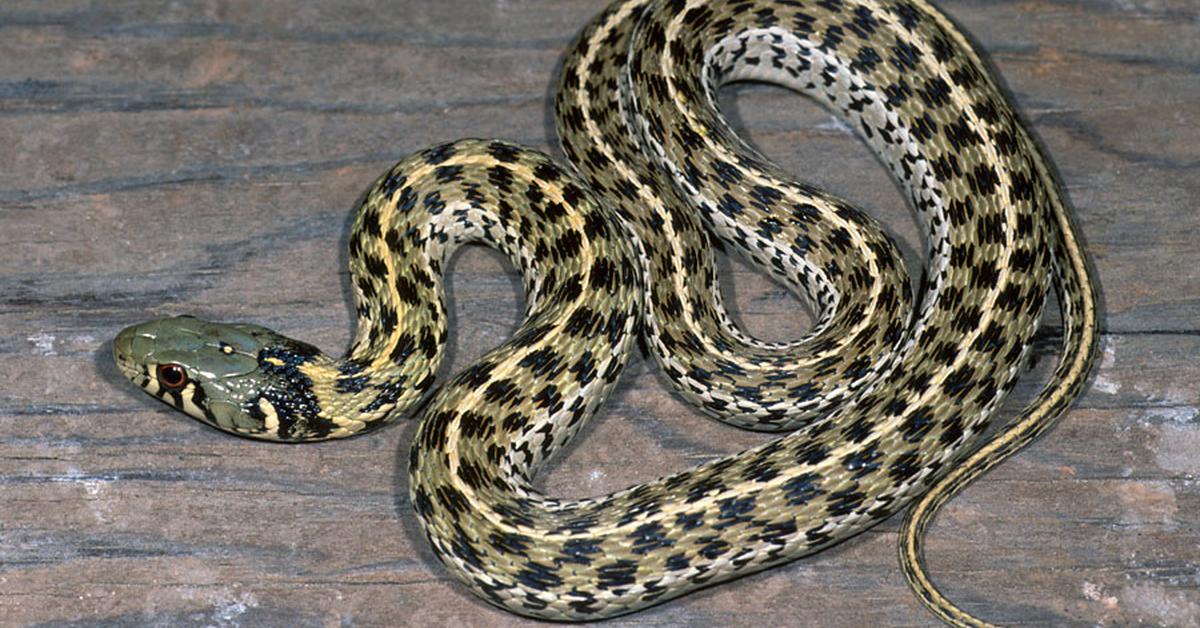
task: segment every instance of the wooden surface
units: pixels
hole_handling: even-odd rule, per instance
[[[490,608],[449,578],[426,546],[407,501],[406,458],[413,422],[347,442],[293,447],[254,443],[222,435],[168,410],[121,379],[110,362],[108,340],[121,327],[145,318],[182,312],[265,324],[338,353],[352,333],[344,245],[355,200],[375,176],[413,149],[464,136],[501,137],[541,147],[554,143],[548,100],[563,49],[602,1],[352,2],[199,2],[8,0],[0,5],[0,485],[0,625],[518,625],[522,620]],[[972,33],[994,61],[1061,172],[1104,286],[1103,359],[1084,397],[1049,436],[975,485],[945,511],[927,544],[934,574],[953,599],[986,618],[1010,624],[1195,625],[1200,621],[1200,211],[1200,10],[1194,0],[945,0],[943,7]],[[676,601],[607,625],[931,625],[932,621],[906,589],[895,561],[895,518],[829,552]],[[551,493],[580,497],[620,488],[763,440],[701,418],[669,393],[657,370],[638,359],[605,411],[543,481]],[[756,145],[799,175],[869,207],[913,250],[919,245],[899,194],[867,150],[819,107],[778,89],[740,86],[724,92],[727,108]],[[520,285],[499,254],[471,248],[453,263],[454,369],[506,337],[520,315]],[[806,322],[784,291],[736,262],[724,262],[740,316],[752,332],[771,338],[795,338]],[[1052,360],[1052,337],[1008,409],[1031,397]]]

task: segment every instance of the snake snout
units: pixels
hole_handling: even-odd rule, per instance
[[[132,342],[134,335],[134,327],[127,327],[119,332],[114,339],[112,345],[113,356],[119,360],[130,356],[132,347]]]
[[[136,326],[132,326],[126,328],[119,332],[112,342],[112,354],[114,361],[122,373],[130,378],[136,371],[136,361],[133,352],[133,343],[136,336]]]

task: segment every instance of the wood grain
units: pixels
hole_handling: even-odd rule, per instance
[[[344,443],[276,447],[227,437],[169,411],[121,380],[110,362],[108,340],[119,328],[147,317],[183,312],[262,323],[337,352],[352,333],[344,248],[354,201],[375,176],[407,153],[435,142],[468,136],[500,137],[544,148],[554,142],[549,103],[557,64],[570,38],[603,5],[599,1],[300,2],[10,0],[0,5],[0,384],[0,625],[518,625],[523,621],[486,606],[449,578],[426,547],[407,501],[405,459],[413,423]],[[1200,257],[1200,10],[1192,0],[944,0],[944,8],[973,34],[999,70],[1059,169],[1104,285],[1103,359],[1085,396],[1048,437],[980,481],[944,511],[928,542],[933,572],[953,599],[994,622],[1041,625],[1200,624]],[[821,555],[698,594],[607,625],[931,625],[896,568],[896,518]],[[578,497],[613,490],[762,441],[703,419],[670,394],[656,369],[638,360],[603,413],[543,480],[550,492]],[[755,144],[800,176],[860,203],[885,220],[911,253],[919,244],[900,195],[865,148],[816,105],[775,88],[727,88],[724,104]],[[472,248],[453,262],[454,369],[506,338],[520,315],[520,283],[497,253]],[[747,328],[769,338],[795,337],[807,322],[786,292],[737,262],[726,262],[727,287]],[[1032,397],[1053,360],[1055,317],[1051,315],[1038,363],[1008,408]]]

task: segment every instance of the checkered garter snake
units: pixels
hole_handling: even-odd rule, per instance
[[[906,575],[926,605],[948,623],[979,623],[939,594],[921,566],[921,534],[938,507],[973,479],[1044,432],[1079,393],[1091,364],[1097,331],[1094,289],[1083,251],[1048,166],[985,65],[961,32],[925,0],[617,0],[583,31],[566,57],[556,103],[560,138],[574,169],[563,168],[538,152],[494,140],[463,140],[427,149],[400,162],[374,183],[358,212],[348,247],[359,325],[348,355],[339,359],[260,327],[172,317],[127,328],[112,344],[122,372],[156,397],[217,428],[252,438],[298,442],[353,436],[387,424],[431,394],[411,450],[409,495],[436,554],[475,594],[523,616],[587,620],[631,612],[700,588],[818,551],[864,530],[917,500],[902,529],[901,556]],[[792,430],[762,446],[599,498],[566,500],[541,495],[531,483],[540,467],[575,435],[616,383],[638,333],[680,394],[723,422],[759,430]],[[741,79],[776,83],[811,96],[856,129],[909,196],[925,236],[925,273],[915,294],[896,246],[873,220],[838,198],[793,180],[737,137],[714,106],[720,85]],[[523,275],[527,316],[510,339],[432,391],[447,334],[442,271],[456,248],[480,240],[506,253]],[[810,304],[818,319],[809,334],[792,343],[762,343],[734,326],[719,298],[712,259],[712,237],[743,254]],[[1063,350],[1052,380],[1018,418],[980,446],[978,442],[1004,395],[1014,386],[1052,279],[1063,311]]]

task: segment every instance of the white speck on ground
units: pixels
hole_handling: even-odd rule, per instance
[[[65,473],[57,475],[48,476],[48,480],[52,482],[69,483],[75,483],[83,486],[90,495],[95,495],[102,487],[110,482],[116,481],[121,478],[115,474],[106,474],[102,475],[94,474],[86,474],[74,467],[68,467]]]
[[[1115,351],[1120,342],[1120,338],[1116,336],[1106,336],[1101,338],[1101,361],[1097,369],[1097,373],[1093,382],[1094,389],[1106,394],[1116,394],[1120,388],[1120,384],[1110,378],[1111,370],[1115,363]]]
[[[814,126],[815,129],[822,131],[830,131],[840,133],[849,136],[855,136],[854,130],[839,118],[831,116],[825,121]]]
[[[208,596],[214,605],[211,618],[213,623],[208,624],[208,628],[233,628],[241,625],[240,618],[250,609],[258,606],[258,600],[250,593],[244,593],[235,597],[228,588],[221,588]]]
[[[1090,582],[1085,581],[1082,586],[1082,591],[1085,598],[1092,601],[1103,603],[1108,610],[1116,610],[1119,606],[1119,601],[1117,597],[1113,596],[1106,596],[1103,586]]]
[[[1183,425],[1195,421],[1200,414],[1200,409],[1194,406],[1187,405],[1183,406],[1168,406],[1151,408],[1146,411],[1147,417],[1158,419],[1162,421]]]
[[[54,335],[51,335],[44,332],[40,332],[32,336],[27,337],[27,340],[33,344],[35,353],[42,356],[52,356],[57,355],[54,345],[57,339]]]
[[[246,612],[248,607],[242,600],[234,600],[218,604],[214,612],[214,617],[223,624],[235,621],[238,617]]]
[[[85,501],[96,520],[100,522],[107,522],[114,503],[108,492],[111,483],[120,480],[120,476],[116,474],[91,474],[85,473],[74,467],[68,467],[64,473],[47,477],[50,482],[72,484],[82,487],[86,495]]]

